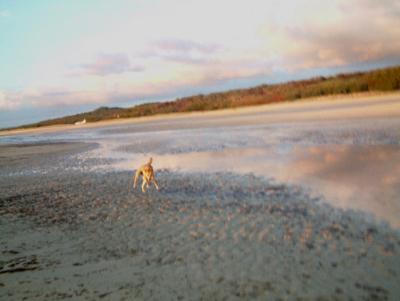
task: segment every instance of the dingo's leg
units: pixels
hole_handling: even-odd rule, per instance
[[[145,186],[147,185],[148,188],[148,184],[144,176],[143,178],[142,184],[141,188],[143,193],[147,191],[146,190]]]
[[[159,187],[157,182],[154,176],[154,174],[151,179],[153,182],[157,190],[159,190]]]
[[[133,179],[133,187],[136,188],[138,178],[139,178],[141,171],[142,170],[138,169],[135,174],[134,178]]]

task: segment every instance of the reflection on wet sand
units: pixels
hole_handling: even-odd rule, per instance
[[[310,188],[311,193],[323,196],[325,200],[335,206],[348,209],[363,210],[374,214],[377,218],[387,220],[393,227],[400,227],[400,220],[398,214],[400,210],[400,147],[395,145],[331,145],[305,146],[281,145],[275,148],[236,148],[213,152],[195,152],[179,154],[168,154],[155,156],[155,166],[159,169],[169,169],[190,172],[210,172],[227,171],[241,173],[249,173],[299,185]],[[147,159],[143,155],[135,156],[133,165],[139,165]],[[122,168],[126,166],[126,162],[120,162],[116,167]]]
[[[326,200],[334,205],[339,207],[365,210],[373,213],[376,217],[385,219],[396,227],[400,227],[400,220],[398,216],[400,209],[399,197],[400,193],[400,148],[396,146],[351,146],[340,145],[336,146],[322,146],[297,149],[294,153],[292,165],[285,166],[290,169],[291,174],[286,176],[289,180],[307,185],[314,191],[319,192],[324,195]]]

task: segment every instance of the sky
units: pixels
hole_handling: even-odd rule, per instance
[[[0,128],[23,124],[89,110],[102,106],[131,106],[143,102],[172,100],[178,97],[290,80],[357,70],[366,70],[400,64],[400,0],[217,0],[84,0],[0,0]]]

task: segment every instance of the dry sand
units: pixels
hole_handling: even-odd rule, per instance
[[[86,155],[98,150],[95,143],[0,145],[1,166],[0,173],[0,300],[99,300],[391,300],[398,300],[400,295],[400,232],[389,225],[375,221],[363,212],[337,208],[322,202],[300,187],[248,173],[207,171],[180,171],[172,169],[156,170],[161,192],[151,189],[145,194],[131,189],[132,171],[112,169],[114,161]],[[397,98],[382,100],[372,98],[364,113],[362,106],[350,112],[355,102],[348,100],[329,109],[330,104],[317,102],[277,109],[269,113],[249,110],[251,119],[241,110],[241,114],[202,115],[195,119],[187,116],[172,120],[149,120],[133,125],[133,131],[146,132],[156,129],[179,128],[188,123],[197,128],[236,125],[264,122],[290,116],[302,119],[306,114],[313,122],[340,114],[343,118],[394,117],[399,113]],[[380,131],[371,141],[389,144],[398,138],[397,133],[382,138]],[[151,147],[163,153],[167,149],[156,141]],[[103,134],[108,130],[112,136],[122,127],[100,130]],[[92,166],[109,166],[94,172]],[[150,146],[138,144],[134,150]],[[325,115],[320,117],[321,105]],[[334,138],[344,138],[335,134]]]

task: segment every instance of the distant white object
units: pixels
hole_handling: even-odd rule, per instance
[[[84,119],[81,121],[75,122],[75,125],[79,125],[86,124],[86,119]]]

